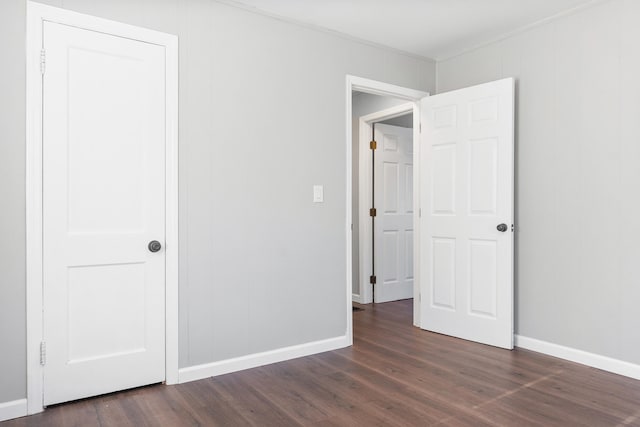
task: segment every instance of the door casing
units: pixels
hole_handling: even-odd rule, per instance
[[[165,156],[165,213],[166,217],[165,234],[166,265],[165,270],[165,383],[172,384],[178,383],[178,40],[176,36],[32,2],[27,2],[26,115],[26,271],[27,323],[27,410],[29,415],[43,411],[43,368],[40,363],[40,346],[43,336],[43,302],[42,295],[43,277],[42,240],[43,236],[42,183],[42,106],[43,92],[41,66],[42,32],[43,22],[47,21],[129,38],[165,47],[166,104],[165,121],[166,129]]]
[[[352,199],[353,195],[352,186],[353,179],[352,156],[352,91],[358,91],[381,96],[388,96],[405,100],[413,104],[414,135],[414,142],[419,139],[419,110],[418,101],[425,96],[429,96],[428,92],[421,91],[364,78],[351,75],[346,75],[346,139],[346,213],[345,223],[346,239],[346,303],[347,335],[350,346],[353,342],[353,328],[352,305],[353,298],[352,283],[353,264],[352,259],[352,230],[353,224]],[[414,206],[418,206],[419,184],[418,179],[420,171],[418,162],[416,160],[420,158],[419,143],[414,148],[414,169],[413,173],[414,189]],[[419,245],[414,245],[414,283],[419,283]],[[419,326],[420,313],[418,298],[414,298],[414,325]],[[419,235],[419,222],[414,214],[414,234]],[[416,291],[418,287],[414,285],[414,296]],[[362,201],[359,208],[362,209]]]

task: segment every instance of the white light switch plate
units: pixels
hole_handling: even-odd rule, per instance
[[[313,188],[313,202],[316,203],[322,203],[324,198],[323,190],[323,186],[321,185],[314,185]]]

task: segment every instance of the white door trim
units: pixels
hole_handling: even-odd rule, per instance
[[[178,40],[176,36],[27,1],[26,116],[26,278],[27,318],[27,409],[29,414],[43,411],[43,369],[40,363],[40,343],[43,337],[42,292],[43,277],[42,240],[43,233],[42,224],[43,217],[42,204],[42,77],[41,70],[42,22],[47,21],[112,34],[165,47],[166,57],[166,188],[166,269],[165,320],[166,348],[165,383],[170,384],[178,383]]]
[[[359,259],[360,297],[361,303],[366,304],[373,302],[373,287],[368,280],[372,270],[371,253],[372,233],[369,212],[371,205],[372,182],[371,184],[372,165],[371,152],[369,144],[371,140],[373,123],[393,118],[413,112],[413,138],[415,147],[417,141],[419,126],[419,112],[417,104],[413,102],[409,102],[360,117],[359,122],[359,190],[358,194],[359,240],[360,255]],[[418,286],[414,286],[414,301],[417,300],[417,292]]]
[[[413,102],[416,106],[414,112],[414,141],[419,131],[419,112],[417,102],[422,98],[429,95],[429,93],[351,75],[346,75],[346,113],[345,117],[346,129],[346,198],[345,202],[346,208],[345,226],[346,236],[346,309],[347,327],[346,334],[349,340],[349,345],[353,344],[353,329],[352,306],[353,295],[352,286],[352,225],[352,200],[353,194],[352,189],[353,181],[352,158],[352,94],[354,90],[376,95],[389,96]],[[414,148],[414,206],[419,207],[416,197],[420,194],[418,185],[419,166],[415,159],[419,159],[419,145]],[[414,264],[415,274],[414,283],[419,283],[419,245],[415,244],[414,249]],[[414,213],[414,231],[419,234],[419,222]],[[420,316],[416,317],[416,299],[414,299],[414,325]]]

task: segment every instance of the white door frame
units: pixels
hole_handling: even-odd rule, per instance
[[[358,91],[376,95],[394,97],[412,102],[414,110],[414,141],[418,141],[419,123],[420,118],[418,101],[422,98],[429,95],[429,93],[351,75],[346,75],[346,171],[346,219],[345,223],[346,237],[346,307],[347,329],[346,333],[350,346],[353,342],[353,329],[352,306],[353,295],[352,286],[352,273],[353,269],[352,252],[352,229],[353,225],[352,198],[353,173],[352,168],[352,91]],[[420,171],[419,164],[415,159],[419,159],[419,144],[415,144],[414,149],[414,206],[418,207],[419,185],[418,179]],[[419,245],[414,243],[414,283],[419,283]],[[416,322],[420,320],[418,299],[414,297],[414,325],[419,326]],[[419,234],[419,222],[416,213],[414,213],[414,232]],[[414,295],[419,286],[414,286]]]
[[[368,282],[372,269],[371,255],[372,251],[372,234],[369,210],[371,206],[372,180],[372,162],[370,144],[372,133],[372,124],[389,119],[401,116],[413,112],[413,146],[417,146],[419,134],[419,113],[417,103],[410,102],[368,114],[359,118],[359,144],[358,148],[359,158],[359,177],[358,202],[359,210],[358,214],[359,222],[359,272],[360,282],[359,286],[360,292],[359,296],[362,304],[373,303],[373,286]],[[417,301],[417,292],[419,288],[414,279],[414,301]]]
[[[40,364],[40,346],[43,336],[43,300],[42,296],[43,276],[42,240],[43,236],[42,177],[43,158],[42,153],[42,102],[43,92],[41,68],[42,26],[45,21],[106,33],[154,44],[165,48],[166,56],[166,172],[166,217],[165,324],[166,348],[165,383],[172,384],[178,383],[178,40],[176,36],[137,27],[28,1],[27,6],[26,111],[26,276],[27,342],[27,405],[28,415],[43,411],[43,368]]]

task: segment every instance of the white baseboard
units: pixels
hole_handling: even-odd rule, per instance
[[[183,383],[238,371],[310,355],[346,347],[350,345],[347,335],[338,337],[284,348],[240,357],[231,359],[184,368],[179,369],[179,383]]]
[[[0,404],[0,422],[3,421],[15,418],[22,417],[27,415],[27,398],[1,403]]]
[[[352,294],[352,301],[357,303],[364,304],[364,300],[362,296],[358,294]]]
[[[542,353],[574,362],[606,371],[636,379],[640,379],[640,365],[572,348],[527,337],[515,335],[515,346]]]

